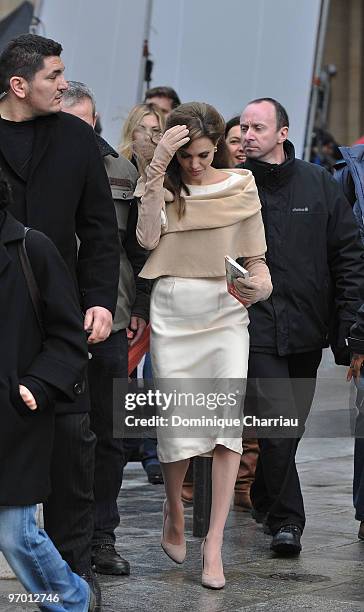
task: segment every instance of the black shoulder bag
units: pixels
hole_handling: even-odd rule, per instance
[[[26,235],[31,228],[25,227],[25,232],[24,239],[18,243],[18,252],[20,261],[26,281],[28,287],[29,293],[40,330],[43,343],[45,341],[46,337],[45,331],[43,323],[42,302],[40,291],[32,269],[28,254],[26,248]]]

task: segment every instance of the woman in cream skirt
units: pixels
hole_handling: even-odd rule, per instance
[[[218,147],[224,146],[224,120],[212,106],[201,103],[182,104],[168,116],[166,130],[156,149],[146,173],[146,180],[140,179],[136,193],[140,199],[137,238],[141,245],[152,252],[141,273],[144,278],[155,279],[151,303],[151,350],[154,375],[165,385],[170,378],[174,388],[191,389],[191,381],[209,380],[212,387],[226,384],[227,379],[246,379],[249,349],[248,310],[226,291],[224,255],[242,259],[250,274],[249,279],[237,279],[236,286],[246,306],[269,297],[272,289],[269,272],[265,262],[266,245],[258,195],[252,174],[245,170],[218,170],[211,165]],[[212,501],[209,530],[202,547],[203,566],[202,585],[211,588],[222,588],[225,583],[221,555],[223,535],[242,450],[241,435],[225,436],[223,431],[208,431],[204,437],[185,436],[181,438],[166,434],[161,426],[158,430],[158,452],[163,472],[166,492],[163,515],[162,549],[177,563],[182,563],[186,555],[183,508],[181,500],[182,485],[191,457],[206,454],[212,455]]]

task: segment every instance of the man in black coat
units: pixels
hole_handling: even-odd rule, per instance
[[[323,349],[329,345],[330,321],[335,317],[335,324],[331,326],[331,342],[338,362],[350,364],[346,340],[360,304],[359,290],[364,281],[363,250],[351,209],[336,182],[324,168],[296,159],[293,144],[287,140],[289,121],[285,109],[276,100],[266,98],[253,101],[244,110],[241,117],[242,141],[247,160],[243,167],[251,171],[255,178],[260,196],[267,243],[267,260],[273,281],[273,292],[268,301],[254,305],[249,309],[250,327],[249,391],[245,410],[277,415],[284,413],[298,416],[302,431],[313,400],[317,373]],[[299,437],[274,437],[274,430],[271,437],[259,439],[261,453],[251,494],[255,518],[260,522],[264,520],[273,537],[271,549],[278,554],[299,554],[301,547],[300,538],[305,525],[304,506],[295,461],[295,455]]]
[[[138,176],[137,170],[131,162],[117,153],[98,133],[96,138],[109,179],[117,218],[120,241],[120,271],[117,306],[112,331],[107,341],[89,348],[92,355],[88,371],[91,403],[91,426],[97,437],[94,486],[95,508],[94,534],[92,544],[92,567],[98,574],[128,575],[130,571],[129,563],[115,550],[115,531],[120,522],[117,500],[122,482],[123,468],[127,459],[123,439],[114,436],[113,425],[113,382],[114,378],[123,379],[126,387],[128,376],[128,345],[127,332],[134,335],[131,345],[139,340],[149,318],[149,305],[150,281],[137,277],[147,258],[147,253],[138,243],[136,238],[137,204],[133,196]],[[96,103],[93,93],[84,83],[70,80],[62,98],[62,110],[82,119],[94,128],[97,120]]]
[[[79,119],[59,112],[62,92],[68,87],[63,75],[64,66],[60,56],[62,46],[51,40],[31,34],[21,36],[9,43],[0,56],[0,162],[12,186],[14,202],[10,212],[24,224],[41,230],[52,239],[67,264],[78,287],[82,309],[85,315],[84,326],[90,331],[89,344],[105,340],[110,333],[116,303],[119,269],[119,248],[116,219],[109,184],[92,129]],[[94,453],[95,437],[89,428],[89,403],[83,399],[72,408],[68,405],[59,405],[57,409],[56,428],[52,467],[52,493],[45,507],[45,527],[63,556],[75,572],[86,574],[90,580],[90,548],[93,529],[92,521]],[[77,384],[73,391],[82,398],[83,388]],[[81,242],[77,256],[76,234]]]
[[[10,189],[0,167],[0,289],[2,297],[0,301],[1,350],[0,359],[0,394],[1,416],[0,443],[0,548],[18,579],[29,593],[43,593],[48,601],[62,601],[63,609],[95,610],[95,599],[86,583],[69,569],[52,542],[36,524],[36,504],[45,501],[50,491],[50,480],[49,476],[54,432],[54,404],[57,399],[75,402],[74,386],[82,383],[87,362],[87,348],[77,294],[66,265],[52,242],[43,234],[34,230],[28,231],[5,210],[10,202]],[[41,301],[36,298],[41,293]]]

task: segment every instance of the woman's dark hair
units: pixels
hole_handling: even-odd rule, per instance
[[[225,139],[226,139],[231,128],[238,126],[240,126],[240,116],[235,116],[228,121],[226,122],[225,131]]]
[[[12,202],[12,194],[10,185],[3,171],[0,167],[0,210],[7,208]]]
[[[208,138],[217,148],[216,156],[218,156],[219,148],[226,147],[224,136],[225,122],[223,118],[214,107],[206,103],[192,102],[182,104],[170,113],[167,118],[166,125],[166,130],[177,125],[186,125],[189,131],[190,140],[181,148],[188,148],[193,141],[199,138],[204,137]],[[180,166],[175,155],[167,168],[165,185],[173,194],[177,205],[178,215],[180,219],[185,211],[185,203],[184,199],[181,195],[181,188],[189,195],[188,187],[182,181],[180,170]]]

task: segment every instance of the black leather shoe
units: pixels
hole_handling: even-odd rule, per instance
[[[361,521],[358,533],[358,537],[360,540],[364,540],[364,521]]]
[[[146,469],[148,479],[149,483],[156,485],[159,484],[163,484],[163,477],[160,466],[158,465],[152,465]]]
[[[89,607],[89,612],[102,612],[102,603],[101,592],[99,584],[95,576],[91,570],[89,572],[80,574],[80,575],[88,584],[90,588],[91,592]]]
[[[284,556],[293,556],[298,555],[301,551],[302,547],[300,542],[301,534],[301,530],[298,526],[294,525],[286,525],[281,527],[273,537],[272,542],[270,547],[272,551],[279,555]]]
[[[111,575],[130,575],[130,564],[118,554],[112,544],[102,544],[92,549],[92,568],[96,573]]]

